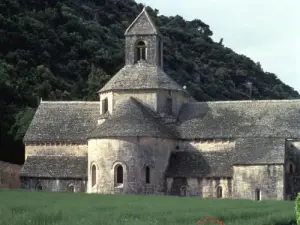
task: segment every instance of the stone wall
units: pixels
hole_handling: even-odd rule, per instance
[[[37,186],[39,185],[42,187],[42,191],[55,192],[63,192],[70,191],[67,189],[71,186],[75,187],[74,188],[74,192],[86,192],[86,182],[85,180],[65,179],[55,179],[35,178],[20,177],[21,184],[21,188],[27,189],[30,190],[37,190]]]
[[[157,112],[160,113],[166,113],[166,102],[167,98],[171,98],[172,100],[172,108],[173,116],[176,117],[177,117],[182,105],[183,104],[189,101],[189,99],[183,92],[173,91],[163,90],[159,90],[157,94]]]
[[[74,144],[70,145],[66,144],[60,144],[55,143],[51,144],[31,145],[26,145],[25,148],[25,161],[28,155],[29,156],[43,156],[47,155],[60,156],[87,156],[87,144]]]
[[[295,199],[298,192],[300,192],[300,142],[298,141],[291,140],[286,142],[286,156],[285,171],[286,194],[286,198],[287,200],[291,200]]]
[[[243,165],[239,166],[235,165],[237,166],[233,166],[234,173],[233,180],[233,198],[242,198],[251,199],[255,200],[255,195],[257,189],[260,193],[260,200],[275,199],[280,200],[284,200],[284,165]]]
[[[167,194],[171,195],[192,196],[199,196],[205,198],[215,198],[219,197],[224,198],[230,198],[232,195],[232,180],[229,178],[167,178]],[[222,189],[222,194],[221,196],[217,196],[217,191],[219,187]]]
[[[173,150],[175,146],[174,142],[170,140],[158,138],[146,138],[131,137],[127,138],[101,139],[90,139],[88,145],[88,180],[89,180],[87,188],[88,193],[111,193],[120,192],[136,194],[148,192],[149,193],[160,193],[165,192],[165,173],[170,155],[171,150]],[[123,187],[119,188],[115,187],[115,169],[117,165],[123,165]],[[94,164],[97,169],[96,176],[97,184],[92,187],[92,173],[91,171]],[[145,170],[146,166],[150,166],[150,183],[146,185],[145,178]]]
[[[178,151],[198,151],[205,152],[226,151],[230,151],[235,149],[235,141],[225,140],[202,141],[198,140],[200,141],[193,140],[195,141],[180,141],[178,147],[179,145]]]
[[[157,111],[157,91],[155,90],[133,90],[129,91],[117,91],[113,93],[113,107],[120,101],[133,97],[139,100],[149,107],[154,111]]]
[[[0,161],[0,188],[20,188],[19,174],[22,166],[14,164],[11,164],[6,162]]]

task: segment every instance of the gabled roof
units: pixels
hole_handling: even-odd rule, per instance
[[[148,89],[162,89],[182,91],[187,92],[180,86],[171,78],[160,68],[156,66],[149,64],[145,62],[141,62],[133,65],[125,65],[117,74],[113,76],[99,92],[104,92],[112,90],[135,90],[139,89],[143,90]]]
[[[130,35],[149,35],[158,34],[158,32],[151,18],[147,12],[146,7],[144,7],[142,11],[127,29],[125,32],[125,36]]]
[[[235,148],[219,151],[211,151],[207,152],[199,150],[197,151],[184,151],[172,153],[169,162],[166,174],[167,177],[233,177],[233,166],[238,165],[253,165],[284,164],[285,158],[285,140],[276,138],[239,138],[235,140],[236,144]]]
[[[68,102],[58,101],[56,102],[41,102],[31,122],[23,140],[25,142],[44,142],[61,141],[70,142],[74,141],[78,142],[85,142],[87,136],[96,126],[97,122],[100,112],[100,102]]]
[[[115,107],[112,115],[105,121],[101,124],[97,126],[93,132],[89,136],[89,138],[114,137],[138,137],[136,136],[145,137],[152,137],[173,138],[174,134],[168,128],[163,125],[158,117],[151,109],[144,105],[134,98],[130,97],[128,99],[118,102]]]
[[[87,177],[87,172],[88,162],[87,157],[65,156],[28,156],[20,172],[20,177],[29,177],[52,178],[65,178],[86,179]]]
[[[300,100],[258,100],[256,101],[229,101],[207,102],[198,102],[188,103],[183,106],[178,117],[178,131],[180,134],[181,138],[187,139],[208,138],[229,138],[264,137],[296,138],[300,138]]]

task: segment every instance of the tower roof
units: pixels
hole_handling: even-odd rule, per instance
[[[117,74],[113,76],[99,92],[104,92],[112,90],[125,90],[148,89],[160,89],[182,91],[187,92],[180,86],[171,78],[160,68],[156,66],[149,64],[145,62],[141,62],[133,65],[127,65],[120,70]]]
[[[131,24],[127,29],[125,32],[125,36],[128,35],[148,35],[159,34],[157,29],[154,24],[146,9],[146,7],[144,7],[142,11],[137,17]]]
[[[131,97],[127,99],[119,102],[115,107],[114,113],[105,121],[96,128],[89,136],[89,138],[117,137],[134,137],[138,136],[143,137],[158,137],[173,138],[175,137],[175,133],[167,127],[158,119],[158,115],[149,108],[134,98]]]

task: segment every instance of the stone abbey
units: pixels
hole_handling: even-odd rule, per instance
[[[186,90],[169,77],[163,70],[163,46],[162,37],[144,8],[125,32],[125,65],[99,92],[99,101],[89,102],[81,101],[42,101],[37,110],[24,138],[25,150],[25,162],[20,173],[21,188],[36,190],[81,192],[92,193],[157,194],[230,198],[244,198],[256,200],[275,199],[292,199],[296,193],[300,191],[299,179],[300,115],[300,100],[223,101],[209,102],[196,102]]]

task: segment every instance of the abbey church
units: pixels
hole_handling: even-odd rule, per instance
[[[209,102],[197,102],[189,94],[185,88],[179,85],[163,71],[163,46],[162,37],[144,8],[125,32],[125,66],[107,82],[99,92],[99,101],[88,102],[84,101],[41,101],[23,140],[25,145],[25,162],[20,173],[21,186],[26,189],[58,192],[62,191],[113,194],[143,194],[197,196],[205,198],[243,198],[256,200],[277,199],[293,199],[300,190],[299,174],[300,150],[300,100],[223,101]]]

